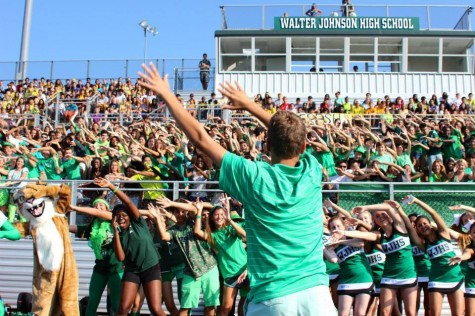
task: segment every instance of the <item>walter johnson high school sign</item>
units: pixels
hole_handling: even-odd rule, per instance
[[[344,30],[348,29],[371,30],[419,30],[419,19],[414,17],[361,17],[276,17],[274,20],[274,28],[278,30]]]

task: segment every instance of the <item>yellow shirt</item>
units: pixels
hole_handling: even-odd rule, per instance
[[[271,114],[275,114],[277,110],[274,106],[274,108],[269,108],[265,110],[267,112]]]
[[[356,107],[358,106],[354,106],[351,113],[354,114],[364,114],[364,108],[362,106]]]

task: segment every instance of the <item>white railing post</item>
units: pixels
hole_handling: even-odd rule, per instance
[[[75,206],[77,205],[78,184],[77,182],[78,181],[71,181],[71,187],[70,185],[71,195],[71,204]],[[70,212],[69,215],[69,224],[72,225],[76,225],[76,212]],[[74,234],[71,234],[72,239],[73,238],[75,237]]]
[[[59,120],[59,111],[60,97],[60,93],[58,93],[56,99],[55,108],[55,112],[54,127],[57,128]]]
[[[175,200],[179,198],[179,182],[175,182],[177,181],[173,182],[173,200]]]

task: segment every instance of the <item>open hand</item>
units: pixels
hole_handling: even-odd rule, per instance
[[[100,187],[104,188],[108,188],[112,185],[111,184],[107,179],[103,178],[99,178],[101,177],[94,179],[94,183]]]
[[[249,108],[249,106],[255,106],[252,100],[247,97],[241,86],[237,82],[233,85],[227,81],[225,84],[220,84],[220,88],[217,89],[223,96],[228,98],[231,101],[230,104],[225,105],[221,108],[232,110],[245,110]]]
[[[138,82],[140,86],[144,87],[154,92],[158,95],[161,96],[166,93],[171,91],[168,81],[168,76],[166,73],[162,78],[158,71],[152,62],[148,66],[144,64],[142,65],[144,72],[138,72],[138,75],[144,80]]]

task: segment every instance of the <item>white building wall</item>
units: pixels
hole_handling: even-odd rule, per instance
[[[321,73],[317,74],[299,73],[267,73],[217,73],[215,82],[239,82],[249,96],[267,92],[274,96],[280,92],[292,99],[298,97],[305,98],[310,95],[321,99],[327,93],[333,97],[336,91],[340,91],[342,96],[346,96],[359,98],[364,96],[367,92],[371,92],[374,97],[381,97],[388,95],[393,98],[399,96],[407,98],[414,94],[429,97],[433,94],[441,96],[442,92],[446,92],[452,97],[458,92],[466,96],[470,92],[475,93],[475,75],[469,74],[409,73],[410,74],[395,73]]]

